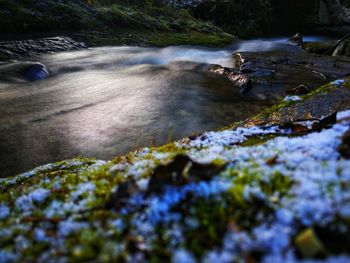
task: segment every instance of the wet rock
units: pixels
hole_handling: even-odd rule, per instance
[[[209,72],[212,72],[217,74],[226,76],[233,84],[235,87],[239,88],[240,92],[244,94],[248,92],[253,88],[251,79],[244,74],[240,73],[239,73],[233,69],[228,69],[228,68],[217,65],[215,65],[209,69]]]
[[[36,55],[55,52],[81,49],[87,46],[83,43],[77,42],[72,39],[68,37],[52,37],[50,38],[43,38],[31,40],[7,41],[0,41],[0,58],[4,60],[4,59],[16,59],[26,57],[30,57]]]
[[[247,77],[251,79],[254,89],[248,94],[263,99],[271,99],[273,98],[280,99],[287,93],[299,90],[293,90],[300,86],[300,91],[304,91],[302,87],[308,87],[308,90],[311,91],[318,87],[328,83],[333,80],[341,78],[350,75],[350,59],[342,57],[321,56],[300,52],[270,51],[268,52],[238,52],[233,55],[233,59],[234,65],[238,68],[240,73],[244,73]]]
[[[314,42],[305,42],[301,44],[301,46],[305,51],[309,53],[313,53],[323,55],[330,55],[329,53],[337,42],[338,41],[330,40],[332,41]]]
[[[338,150],[341,155],[345,158],[350,159],[350,129],[343,135],[342,140],[341,145],[340,145]]]
[[[322,118],[316,122],[312,125],[312,130],[316,131],[320,131],[325,128],[328,128],[333,125],[337,122],[337,112],[334,112],[329,115],[325,117]]]
[[[341,110],[345,108],[350,106],[350,89],[340,88],[335,88],[334,90],[321,94],[315,95],[306,100],[296,104],[292,105],[287,108],[282,108],[269,116],[269,120],[275,123],[276,121],[282,123],[299,120],[319,120],[331,114],[336,111]]]
[[[289,41],[295,43],[299,45],[303,43],[303,38],[300,33],[296,33],[295,35],[290,38],[289,37]]]
[[[280,127],[290,130],[293,135],[297,135],[306,134],[312,132],[319,132],[334,125],[337,121],[337,112],[332,112],[329,116],[323,117],[319,119],[301,120],[289,120],[292,122],[287,122],[281,123]]]
[[[335,113],[346,109],[350,107],[350,89],[348,86],[349,79],[346,79],[342,85],[338,85],[333,83],[328,84],[317,90],[318,91],[307,95],[300,101],[296,103],[292,102],[283,102],[282,104],[275,106],[274,111],[267,111],[250,120],[246,121],[246,125],[250,125],[255,123],[266,124],[276,124],[283,125],[300,121],[316,121],[311,130],[318,131],[323,129],[336,122]]]
[[[306,85],[302,84],[298,86],[287,91],[287,94],[291,95],[295,95],[299,96],[300,95],[304,95],[310,92],[310,88]]]
[[[49,71],[44,64],[37,62],[18,62],[17,61],[10,63],[6,63],[6,65],[1,65],[0,63],[0,80],[7,81],[36,81],[45,79],[50,76],[49,75]]]
[[[36,63],[24,69],[23,74],[24,78],[29,81],[35,81],[44,79],[48,77],[49,75],[49,73],[45,66],[46,65],[44,65],[40,63]]]

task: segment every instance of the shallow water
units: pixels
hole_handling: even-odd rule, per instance
[[[109,159],[140,147],[163,144],[169,141],[207,130],[216,129],[255,114],[270,105],[272,101],[254,99],[240,94],[226,78],[207,72],[208,63],[232,67],[231,55],[235,51],[252,51],[285,50],[300,52],[297,47],[286,43],[285,38],[272,40],[255,40],[236,43],[223,49],[214,49],[199,47],[178,47],[156,48],[128,47],[103,47],[71,52],[65,52],[37,57],[32,60],[42,62],[49,69],[51,76],[45,80],[34,82],[29,82],[19,78],[9,81],[0,82],[0,175],[6,176],[25,171],[41,164],[79,156],[94,157],[101,159]],[[0,64],[0,75],[9,74],[1,70],[5,64]]]

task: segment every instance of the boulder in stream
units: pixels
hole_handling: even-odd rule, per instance
[[[239,88],[239,89],[242,94],[246,94],[248,92],[253,88],[251,79],[244,74],[237,72],[237,70],[233,69],[226,68],[219,65],[215,65],[209,68],[209,72],[212,72],[216,74],[223,75],[229,79],[233,84],[235,87]]]
[[[23,61],[13,61],[15,62],[3,64],[5,65],[0,64],[0,80],[7,81],[25,82],[26,81],[36,81],[45,79],[49,77],[49,71],[45,65],[41,63],[37,62]]]

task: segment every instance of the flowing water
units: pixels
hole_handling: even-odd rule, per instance
[[[232,68],[231,56],[234,51],[262,51],[279,49],[300,52],[297,47],[286,43],[286,39],[275,39],[271,40],[256,40],[239,42],[223,49],[214,49],[199,47],[178,47],[156,48],[130,47],[104,47],[45,55],[31,59],[43,63],[49,69],[50,77],[41,81],[31,82],[21,79],[20,75],[0,82],[0,176],[6,176],[16,174],[42,164],[79,156],[109,159],[140,147],[163,144],[167,142],[207,130],[213,130],[250,116],[271,105],[272,101],[252,99],[248,96],[242,96],[227,78],[207,72],[208,64],[218,64]],[[0,79],[6,79],[6,74],[11,74],[8,69],[13,63],[0,63]],[[21,62],[10,68],[13,72]]]

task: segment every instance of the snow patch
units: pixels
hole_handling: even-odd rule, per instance
[[[345,80],[343,79],[340,79],[336,80],[330,83],[333,85],[335,85],[339,86],[344,84],[345,82]]]
[[[303,99],[301,97],[297,96],[287,96],[282,100],[285,101],[300,101]]]
[[[10,214],[10,210],[8,206],[1,204],[0,205],[0,220],[3,220],[7,218]]]

